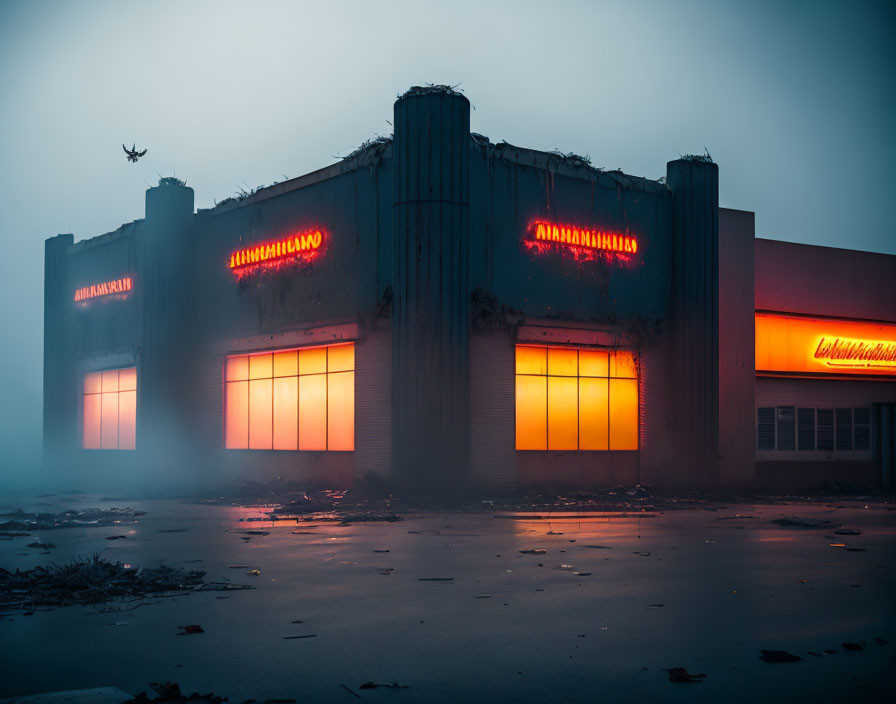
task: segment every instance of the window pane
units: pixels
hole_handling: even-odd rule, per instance
[[[761,451],[773,451],[775,448],[775,407],[761,407],[757,409],[757,449]]]
[[[296,350],[279,352],[273,354],[273,376],[277,377],[294,376],[298,375],[298,355]]]
[[[272,378],[272,354],[249,355],[249,380]]]
[[[546,376],[534,376],[516,375],[516,450],[547,450],[547,395]]]
[[[299,350],[299,374],[305,374],[326,373],[327,351],[325,347],[319,347]]]
[[[328,396],[327,410],[328,418],[327,441],[327,450],[334,450],[349,451],[354,450],[354,371],[327,374]]]
[[[249,411],[248,388],[248,381],[239,381],[226,383],[225,416],[225,447],[229,449],[248,449],[248,415]]]
[[[518,345],[516,348],[516,374],[528,374],[543,375],[547,373],[546,358],[546,347],[541,347]]]
[[[118,391],[118,370],[110,370],[102,372],[102,392],[114,392]]]
[[[638,450],[638,383],[636,379],[609,379],[609,426],[610,430],[609,445],[609,450]]]
[[[101,407],[102,403],[100,394],[85,394],[83,398],[83,447],[86,449],[100,449]]]
[[[326,395],[327,379],[326,375],[299,376],[299,450],[326,450],[327,403]],[[300,370],[302,363],[302,357],[300,351]]]
[[[548,348],[548,374],[556,376],[577,376],[578,372],[577,350],[573,349],[559,348]]]
[[[635,359],[633,352],[617,350],[611,353],[609,361],[609,373],[611,377],[632,378],[637,378],[637,373]]]
[[[579,378],[579,450],[608,450],[608,426],[609,418],[608,395],[608,380],[604,378]]]
[[[272,449],[272,415],[273,409],[272,386],[272,379],[249,380],[249,449]],[[251,374],[251,358],[250,360],[250,376]]]
[[[815,408],[797,408],[797,431],[798,449],[801,451],[815,450]]]
[[[870,408],[865,407],[863,408],[857,408],[853,409],[854,432],[854,450],[866,451],[870,449]]]
[[[852,450],[852,408],[839,408],[835,410],[836,430],[836,450]]]
[[[796,449],[795,436],[795,407],[792,406],[776,407],[777,441],[777,451],[791,451]]]
[[[832,409],[817,409],[817,450],[832,452],[834,448],[834,413]]]
[[[579,350],[579,375],[591,377],[608,377],[608,365],[609,355],[607,351],[593,350]]]
[[[135,449],[136,426],[136,391],[121,391],[119,395],[118,442],[118,449],[125,450],[131,450]]]
[[[226,361],[226,381],[237,381],[248,380],[249,376],[248,361],[248,356],[240,356],[228,357]]]
[[[101,393],[102,404],[101,435],[101,449],[118,449],[118,393]],[[117,372],[116,374],[116,386],[117,384]],[[105,378],[106,372],[103,373]]]
[[[136,368],[119,369],[119,391],[134,391],[137,387],[137,372]]]
[[[345,345],[338,345],[332,346],[327,349],[328,359],[328,372],[354,371],[354,344],[347,344]]]
[[[277,378],[273,379],[273,450],[298,450],[298,379],[295,375],[289,377]],[[277,355],[274,359],[275,373],[277,364]]]
[[[572,378],[548,376],[548,450],[578,450],[577,406],[578,402],[577,379]]]
[[[101,382],[102,374],[99,372],[92,372],[85,375],[84,384],[84,393],[87,394],[100,393],[102,389],[101,386]]]

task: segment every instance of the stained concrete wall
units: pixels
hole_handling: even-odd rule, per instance
[[[892,295],[896,278],[896,256],[882,254],[761,239],[755,239],[755,308],[761,310],[886,321],[896,321],[896,296]]]
[[[755,376],[754,281],[754,214],[750,212],[719,208],[719,288],[718,297],[719,353],[719,483],[730,488],[739,488],[751,485],[755,479],[755,412],[754,408]]]

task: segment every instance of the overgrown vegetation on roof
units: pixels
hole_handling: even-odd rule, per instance
[[[571,166],[578,167],[597,168],[593,166],[589,155],[581,156],[572,152],[564,153],[558,149],[554,149],[548,153]]]
[[[367,152],[372,152],[372,156],[377,156],[382,153],[385,149],[391,145],[393,141],[393,135],[384,136],[382,135],[377,135],[365,141],[357,148],[347,155],[340,158],[344,161],[350,160],[360,156]]]
[[[401,98],[420,95],[439,94],[444,94],[462,96],[462,92],[457,89],[460,84],[456,86],[452,86],[437,84],[425,84],[422,86],[413,86],[404,93],[398,95],[399,100]]]
[[[710,154],[706,148],[705,153],[701,155],[699,154],[691,154],[679,155],[682,160],[701,163],[714,163],[712,158]]]
[[[173,176],[167,176],[165,177],[160,177],[158,184],[160,186],[186,186],[186,181]]]

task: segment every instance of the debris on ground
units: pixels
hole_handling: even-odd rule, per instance
[[[609,546],[599,545],[585,545],[582,547],[593,549],[613,549]]]
[[[655,609],[664,607],[664,603],[655,603],[653,604],[649,604],[644,607],[646,608]]]
[[[844,649],[844,650],[856,652],[864,650],[864,646],[861,644],[853,642],[844,642],[840,644]]]
[[[176,528],[174,529],[169,529],[159,530],[156,532],[161,533],[174,533],[185,532],[189,531],[189,528]]]
[[[699,683],[704,681],[702,680],[708,676],[703,673],[694,674],[688,673],[684,667],[674,667],[672,668],[667,668],[669,681],[680,683]]]
[[[114,535],[112,536],[108,536],[107,535],[106,540],[112,540],[127,539],[127,535]]]
[[[787,518],[774,519],[770,522],[784,528],[809,530],[812,529],[837,529],[841,524],[825,519],[817,519],[792,517]]]
[[[281,637],[284,639],[301,639],[317,637],[316,634],[304,634],[302,635],[285,635]]]
[[[55,544],[51,543],[45,543],[38,541],[27,544],[27,547],[47,550],[51,550],[55,548]]]
[[[426,578],[418,578],[418,581],[447,582],[454,581],[454,577],[428,577]]]
[[[182,694],[177,683],[166,682],[162,683],[151,683],[150,687],[158,696],[151,699],[145,692],[141,692],[132,699],[128,700],[122,704],[180,704],[188,702],[192,704],[224,704],[228,700],[212,693],[201,695],[195,692],[188,695]]]
[[[799,656],[795,655],[783,650],[779,650],[761,649],[759,658],[763,661],[769,663],[787,663],[798,662],[803,659]]]
[[[31,610],[37,606],[60,606],[98,604],[114,601],[137,602],[136,609],[143,598],[168,592],[186,592],[207,590],[252,588],[244,585],[221,585],[203,582],[204,571],[191,571],[165,565],[155,568],[140,569],[107,560],[97,554],[89,559],[78,559],[59,565],[39,566],[29,570],[13,572],[0,568],[0,611]]]
[[[374,549],[373,552],[376,553],[389,553],[390,551],[390,549]]]
[[[234,533],[255,536],[265,536],[269,535],[269,531],[262,530],[242,529],[229,529],[225,532]]]
[[[532,549],[523,549],[518,551],[522,554],[535,554],[537,555],[546,554],[546,549],[538,548]]]
[[[853,529],[840,529],[834,531],[834,534],[842,536],[856,536],[861,535],[861,531]]]
[[[391,684],[380,684],[369,681],[364,683],[359,686],[359,689],[374,689],[378,688],[399,689],[404,689],[409,687],[406,685],[401,685],[396,682],[392,682]]]
[[[104,509],[93,508],[80,510],[68,510],[58,513],[32,513],[19,510],[2,514],[2,518],[6,519],[0,526],[0,531],[10,532],[15,531],[31,531],[78,527],[87,527],[110,526],[126,523],[137,523],[136,518],[143,515],[147,512],[130,509],[111,508]]]
[[[178,628],[181,632],[177,635],[199,634],[204,633],[204,629],[200,625],[196,624],[190,624],[192,625],[178,626]]]
[[[254,568],[249,570],[246,574],[248,575],[255,576],[260,576],[260,569]]]

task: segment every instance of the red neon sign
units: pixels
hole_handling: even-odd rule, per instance
[[[309,261],[318,255],[323,239],[323,234],[321,230],[316,229],[296,234],[274,241],[235,251],[230,255],[229,268],[239,275],[252,267],[260,265],[279,264],[286,260],[303,261]]]
[[[814,358],[831,367],[871,368],[880,367],[896,367],[896,342],[889,340],[878,340],[860,339],[834,336],[820,337],[814,353]]]
[[[568,225],[557,224],[544,221],[535,221],[530,228],[531,241],[549,245],[556,244],[579,250],[584,253],[591,252],[603,252],[616,255],[628,255],[635,254],[638,250],[638,240],[633,236]]]
[[[77,289],[74,295],[74,301],[78,302],[93,298],[116,294],[126,294],[131,291],[133,286],[131,277],[124,277],[119,279],[94,285],[84,287]]]

